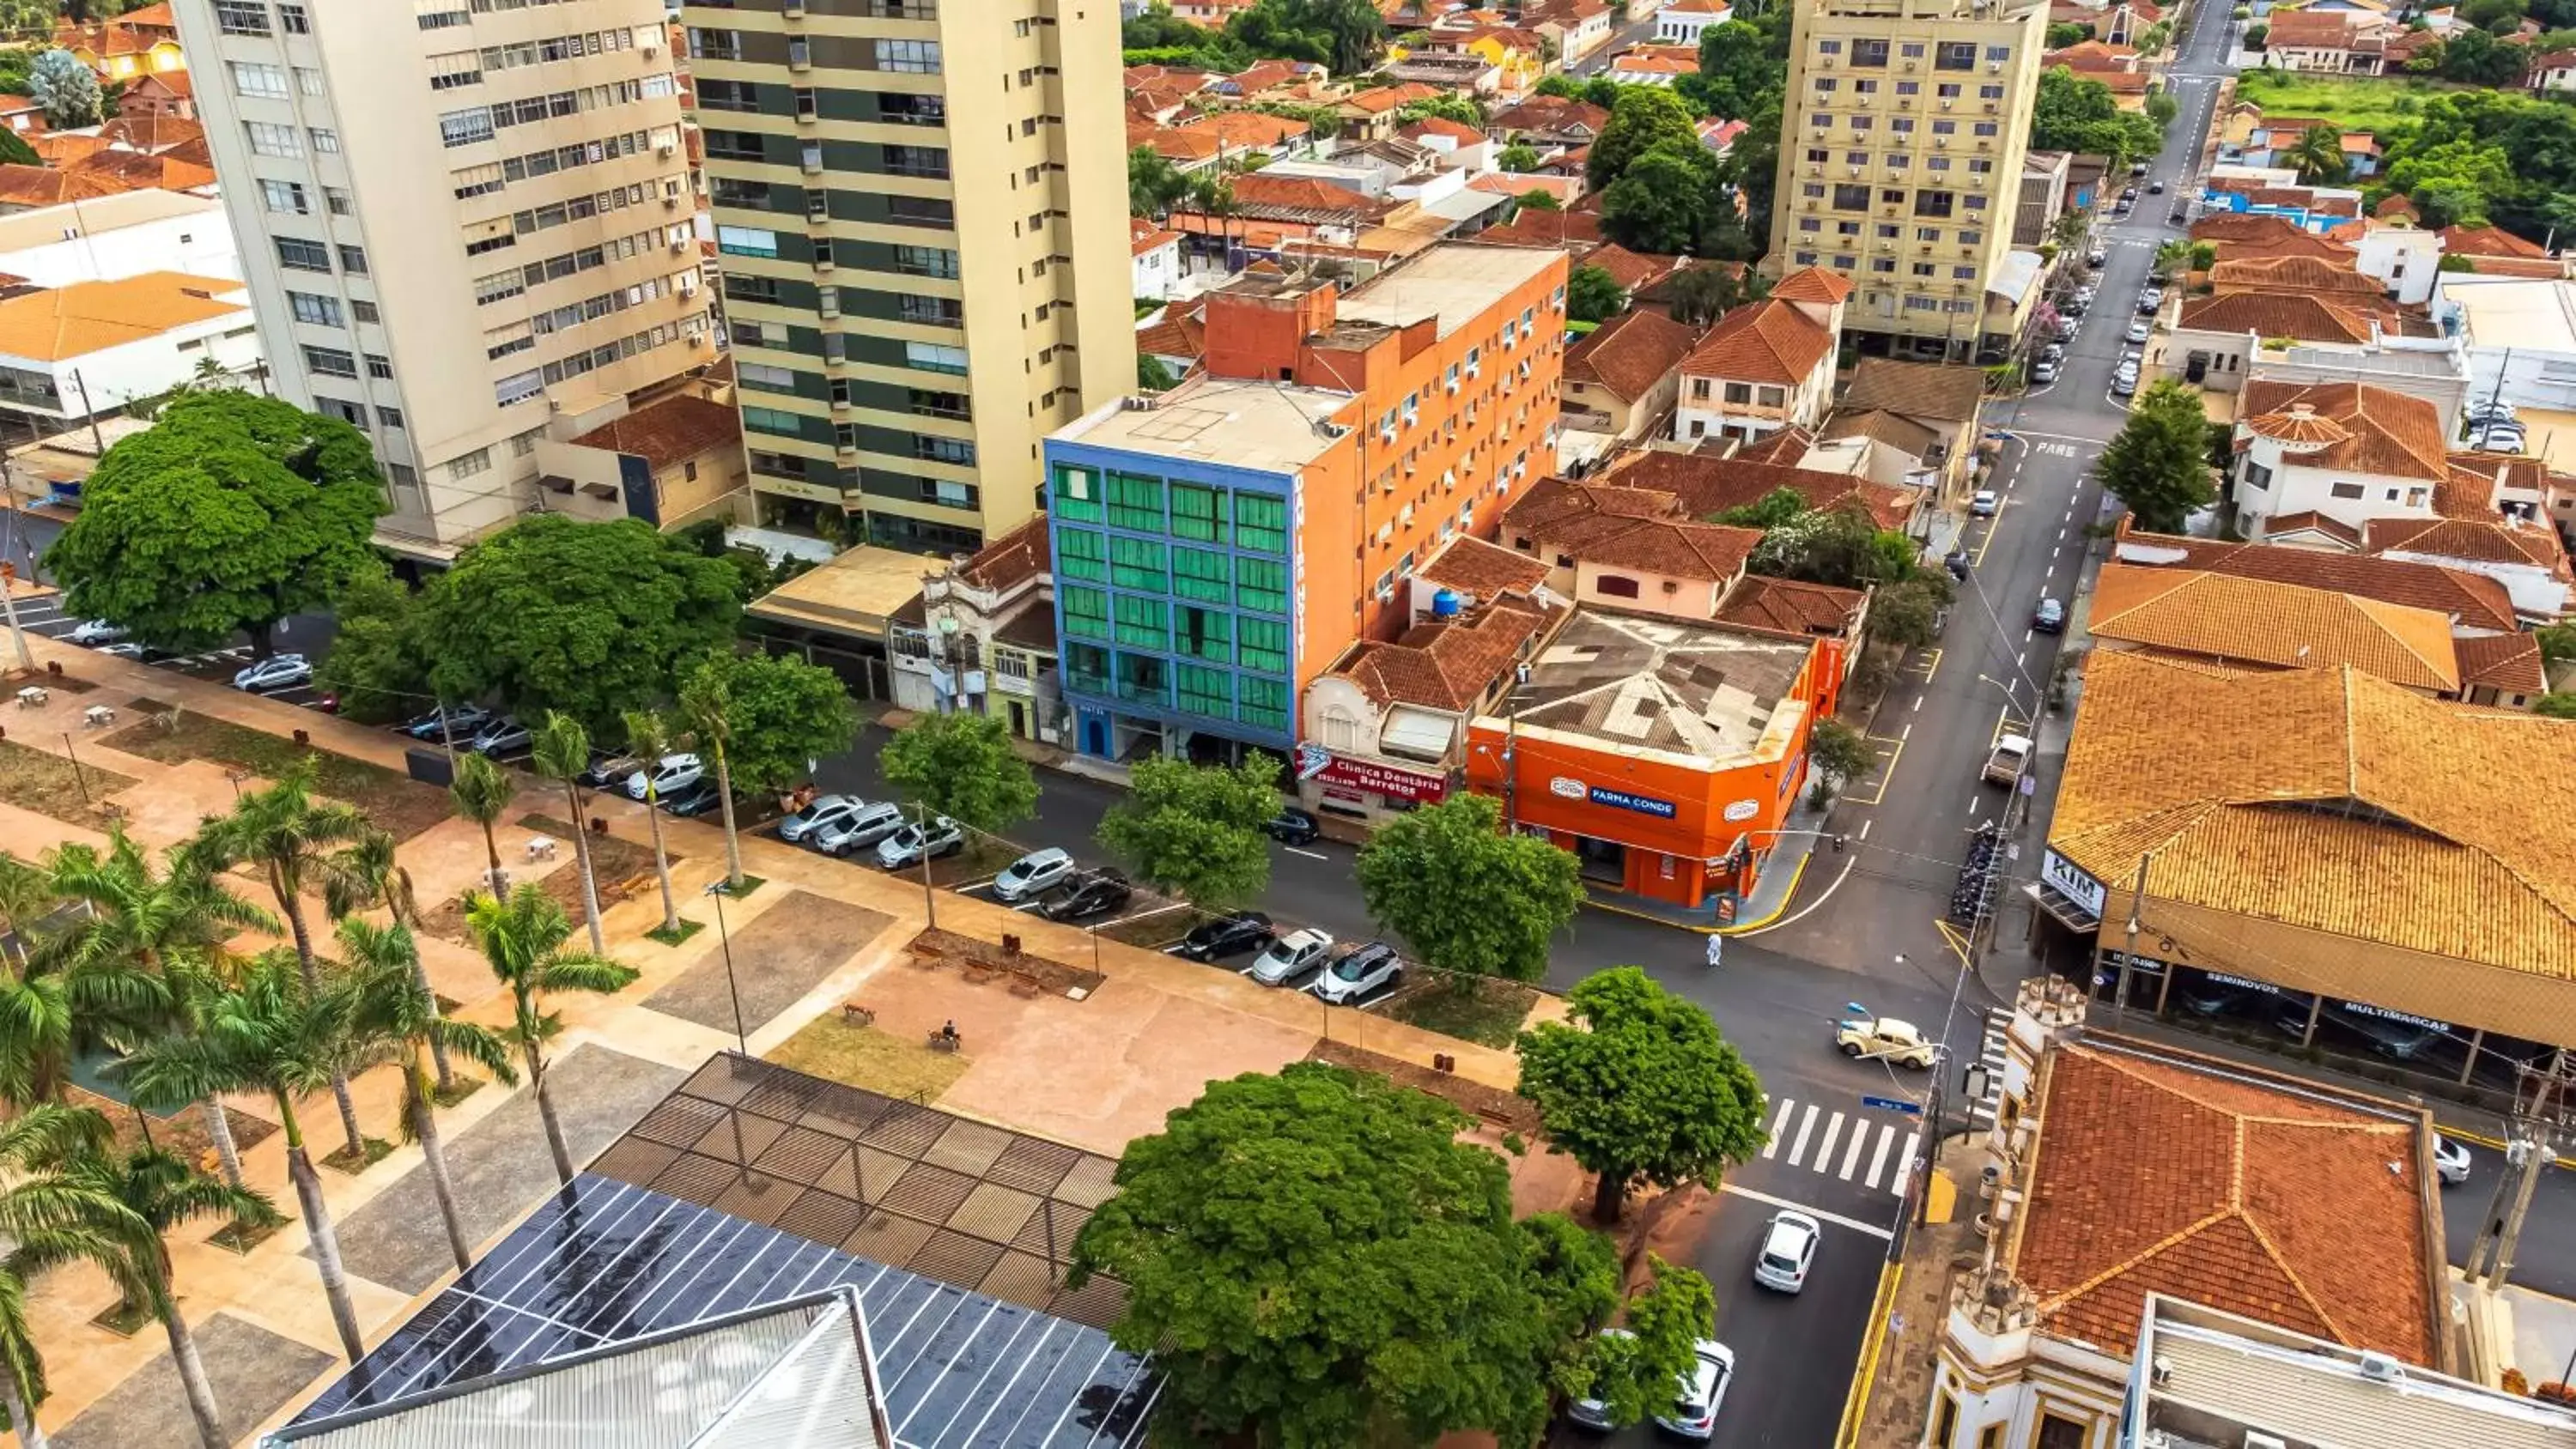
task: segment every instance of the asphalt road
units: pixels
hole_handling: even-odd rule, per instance
[[[1613,58],[1637,45],[1653,42],[1657,16],[1650,12],[1646,18],[1629,22],[1616,28],[1610,39],[1602,44],[1588,57],[1569,68],[1569,74],[1577,78],[1588,78],[1603,74]]]

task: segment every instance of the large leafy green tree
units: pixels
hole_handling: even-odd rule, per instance
[[[1766,95],[1778,90],[1784,71],[1787,24],[1781,21],[1768,27],[1745,19],[1731,19],[1701,32],[1698,71],[1693,98],[1712,115],[1725,120],[1750,120]]]
[[[1119,1191],[1087,1222],[1074,1248],[1073,1284],[1103,1272],[1128,1284],[1127,1308],[1112,1333],[1124,1348],[1153,1353],[1164,1378],[1163,1423],[1187,1440],[1316,1449],[1379,1443],[1426,1443],[1451,1430],[1488,1430],[1504,1444],[1530,1444],[1544,1425],[1551,1375],[1604,1296],[1603,1256],[1556,1223],[1535,1232],[1511,1222],[1507,1170],[1498,1155],[1458,1138],[1470,1120],[1451,1104],[1375,1077],[1320,1063],[1294,1063],[1279,1073],[1212,1083],[1198,1101],[1169,1115],[1163,1132],[1131,1142],[1116,1174]]]
[[[666,697],[683,663],[729,643],[741,612],[740,575],[728,562],[709,557],[635,519],[583,523],[560,514],[538,514],[466,550],[453,568],[433,581],[423,597],[422,637],[437,642],[430,675],[443,699],[492,699],[526,719],[560,709],[597,734],[614,730],[625,710],[649,706]]]
[[[2032,148],[2094,153],[2110,157],[2115,171],[2155,153],[2161,145],[2161,135],[2155,122],[2145,115],[2120,111],[2107,83],[2077,74],[2065,66],[2056,66],[2041,74],[2034,104],[2029,143]]]
[[[1589,976],[1569,992],[1571,1025],[1547,1021],[1519,1035],[1520,1093],[1538,1106],[1549,1144],[1597,1175],[1595,1221],[1616,1222],[1629,1189],[1639,1182],[1669,1188],[1695,1181],[1714,1187],[1719,1172],[1757,1152],[1767,1136],[1760,1118],[1764,1100],[1757,1077],[1700,1006],[1667,992],[1637,967],[1623,966]]]
[[[1128,152],[1128,174],[1131,215],[1160,218],[1189,193],[1189,180],[1168,161],[1159,156],[1150,145],[1137,145]]]
[[[1628,304],[1627,294],[1610,272],[1599,266],[1585,265],[1576,267],[1569,277],[1567,303],[1569,316],[1576,321],[1601,322],[1625,310]]]
[[[1668,90],[1657,86],[1628,87],[1618,98],[1610,120],[1592,146],[1587,161],[1587,182],[1595,189],[1604,189],[1620,178],[1634,161],[1664,144],[1699,146],[1694,117],[1686,104]]]
[[[385,723],[421,712],[434,696],[428,670],[435,651],[418,635],[419,609],[415,593],[381,569],[358,573],[343,585],[333,602],[336,629],[329,652],[316,665],[316,685],[338,695],[340,716],[363,723]]]
[[[1732,204],[1720,193],[1719,166],[1713,155],[1696,140],[1661,142],[1635,159],[1602,193],[1600,210],[1603,232],[1629,250],[1662,255],[1706,250],[1704,243],[1720,215],[1732,216]]]
[[[1462,794],[1411,812],[1380,829],[1360,851],[1355,867],[1363,901],[1375,921],[1402,938],[1420,960],[1442,971],[1535,981],[1545,973],[1549,939],[1570,924],[1584,899],[1576,857],[1540,837],[1501,833],[1499,803],[1485,795]]]
[[[707,677],[720,684],[730,730],[726,758],[731,779],[748,793],[777,793],[811,776],[817,760],[847,751],[858,727],[847,691],[832,671],[783,654],[727,652],[712,655],[692,670],[692,677]]]
[[[1899,531],[1878,528],[1866,513],[1850,508],[1811,509],[1772,525],[1754,550],[1748,565],[1751,572],[1848,588],[1861,588],[1909,579],[1918,572],[1919,546]]]
[[[1714,1332],[1715,1309],[1713,1288],[1702,1274],[1650,1255],[1649,1285],[1628,1303],[1623,1334],[1599,1335],[1586,1340],[1572,1375],[1572,1393],[1600,1402],[1612,1424],[1627,1425],[1673,1411],[1677,1387],[1695,1364],[1697,1343]]]
[[[2198,392],[2171,378],[2156,381],[2133,399],[2129,419],[2101,454],[2096,470],[2104,488],[2127,505],[2139,528],[2162,533],[2178,533],[2191,513],[2214,502],[2217,495],[2210,476],[2211,427]]]
[[[351,581],[383,568],[369,544],[375,518],[384,511],[382,488],[365,436],[347,424],[249,393],[219,390],[184,395],[165,407],[152,427],[112,446],[83,486],[83,507],[43,560],[66,591],[70,612],[113,620],[149,643],[171,648],[212,648],[245,631],[264,658],[279,620],[329,602]]]
[[[879,767],[885,778],[916,804],[979,831],[998,834],[1034,814],[1040,793],[1030,765],[1011,748],[1009,733],[1001,720],[981,714],[953,712],[920,716],[895,733],[880,752]]]
[[[44,113],[48,126],[54,130],[73,129],[100,124],[105,97],[97,73],[67,49],[50,49],[37,56],[27,74],[28,95]]]
[[[562,1032],[561,1016],[545,1006],[546,997],[571,992],[611,995],[636,980],[636,970],[598,955],[564,950],[572,929],[560,905],[533,884],[521,884],[504,900],[480,892],[467,899],[467,923],[470,936],[511,998],[511,1018],[501,1037],[520,1052],[559,1180],[569,1185],[576,1170],[549,1092],[547,1044]]]
[[[1260,827],[1279,811],[1276,762],[1260,756],[1238,766],[1199,766],[1181,759],[1157,756],[1135,766],[1128,795],[1105,815],[1098,832],[1099,843],[1129,863],[1140,880],[1201,907],[1219,909],[1257,898],[1269,883],[1270,855]]]

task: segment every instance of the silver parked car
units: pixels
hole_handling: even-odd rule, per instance
[[[1283,986],[1305,972],[1323,963],[1333,947],[1333,937],[1319,930],[1301,929],[1278,939],[1257,958],[1246,973],[1264,985]]]
[[[648,794],[667,796],[697,783],[705,773],[702,759],[694,753],[675,753],[662,756],[649,770],[639,769],[626,778],[625,791],[634,800],[645,800]]]
[[[1063,849],[1050,847],[1025,854],[1003,870],[994,880],[991,893],[999,901],[1014,903],[1035,899],[1072,876],[1077,868],[1074,858]]]
[[[843,856],[854,850],[875,846],[909,823],[901,807],[890,802],[867,805],[841,820],[823,826],[811,836],[808,843],[829,856]]]
[[[932,818],[927,827],[919,824],[907,824],[878,843],[877,863],[889,871],[919,864],[926,859],[937,859],[955,853],[964,847],[963,828],[946,816]]]
[[[817,797],[804,807],[781,820],[778,829],[780,840],[789,843],[799,843],[867,808],[867,802],[855,795],[830,794]]]

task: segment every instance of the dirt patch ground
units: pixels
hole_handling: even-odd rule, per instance
[[[922,1041],[903,1039],[886,1030],[845,1022],[837,1012],[819,1017],[768,1053],[765,1060],[813,1075],[902,1099],[934,1103],[967,1069],[972,1059],[961,1053],[932,1052]]]
[[[87,764],[75,766],[71,760],[48,752],[0,740],[0,800],[61,821],[93,828],[104,822],[94,804],[135,784],[131,778]]]
[[[1306,1058],[1377,1073],[1451,1102],[1470,1115],[1502,1129],[1533,1139],[1539,1131],[1539,1117],[1533,1104],[1514,1093],[1368,1051],[1335,1039],[1317,1042]]]
[[[104,745],[135,756],[173,764],[196,759],[212,760],[268,779],[276,779],[309,754],[317,761],[315,787],[324,796],[355,806],[401,843],[452,815],[451,804],[446,792],[413,781],[392,770],[334,754],[283,737],[140,698],[131,706],[137,714],[151,715],[103,739]]]
[[[944,930],[932,929],[920,932],[908,946],[910,963],[924,969],[954,969],[970,984],[1006,979],[1016,994],[1035,996],[1080,994],[1087,996],[1098,988],[1103,978],[1099,973],[1025,952],[1007,953],[1002,946]]]
[[[1383,1016],[1494,1049],[1510,1047],[1541,994],[1525,984],[1491,978],[1473,978],[1456,983],[1427,976],[1406,984],[1376,1008]]]
[[[202,1108],[192,1105],[167,1117],[151,1116],[149,1132],[153,1144],[193,1163],[204,1161],[211,1148],[211,1138],[206,1131]],[[106,1116],[116,1135],[116,1150],[123,1153],[143,1146],[144,1130],[132,1107],[74,1084],[65,1086],[64,1095],[67,1104],[93,1108]],[[229,1108],[224,1109],[238,1149],[247,1151],[279,1129],[272,1122]]]
[[[651,848],[595,832],[588,837],[601,907],[604,913],[634,895],[658,889]],[[586,926],[588,915],[577,863],[551,870],[534,883],[557,902],[575,928]],[[453,941],[467,941],[463,898],[451,897],[424,914],[420,927],[425,933]],[[572,858],[574,830],[569,823],[540,813],[521,817],[516,825],[563,841],[562,858]],[[684,858],[674,853],[668,857],[675,866]]]

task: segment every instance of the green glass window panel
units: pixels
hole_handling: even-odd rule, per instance
[[[1288,572],[1284,563],[1260,559],[1244,558],[1238,560],[1236,570],[1238,585],[1236,601],[1243,609],[1284,616],[1288,610]]]
[[[1166,528],[1162,482],[1158,479],[1111,472],[1107,477],[1109,522],[1115,527],[1162,534]]]
[[[1230,663],[1234,660],[1231,644],[1231,616],[1224,611],[1185,605],[1178,607],[1176,615],[1176,649],[1181,653],[1221,663]]]
[[[1179,708],[1192,713],[1220,719],[1231,718],[1233,713],[1232,678],[1226,671],[1199,665],[1181,664],[1176,669],[1179,692]]]
[[[1238,620],[1239,660],[1245,668],[1285,672],[1289,666],[1287,626],[1281,622],[1245,617]]]
[[[1118,594],[1114,599],[1115,615],[1115,639],[1121,645],[1157,649],[1169,649],[1168,607],[1165,601]]]
[[[1104,639],[1110,637],[1109,595],[1103,590],[1069,585],[1060,590],[1066,633],[1079,636]]]
[[[1289,691],[1286,681],[1245,675],[1240,681],[1241,705],[1238,716],[1243,722],[1281,729],[1287,728]]]
[[[1109,540],[1110,547],[1112,582],[1121,588],[1159,592],[1168,592],[1169,582],[1165,567],[1165,545],[1159,542],[1112,535]]]
[[[1160,657],[1123,654],[1117,656],[1115,694],[1120,698],[1135,702],[1169,706],[1171,693],[1170,668]]]
[[[1224,543],[1227,538],[1227,494],[1204,486],[1175,481],[1170,488],[1170,532],[1175,537],[1207,542]]]
[[[1263,495],[1245,493],[1236,495],[1235,504],[1236,531],[1234,540],[1238,546],[1250,551],[1285,555],[1287,539],[1287,506],[1284,499]]]
[[[1058,529],[1054,545],[1055,571],[1059,577],[1100,582],[1107,576],[1105,535],[1077,529]]]
[[[1229,557],[1224,554],[1186,547],[1174,547],[1171,552],[1174,581],[1173,592],[1181,597],[1219,604],[1229,603],[1231,597]]]
[[[1071,643],[1063,649],[1067,687],[1090,693],[1107,693],[1109,685],[1109,654],[1106,648],[1093,644]]]
[[[1055,470],[1054,496],[1050,511],[1060,519],[1081,522],[1100,522],[1104,518],[1102,485],[1098,474],[1092,469],[1060,466]]]

